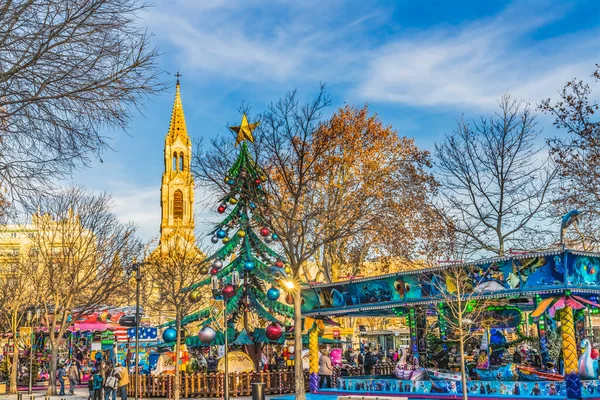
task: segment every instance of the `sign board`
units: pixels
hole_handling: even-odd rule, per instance
[[[230,373],[235,373],[250,372],[254,370],[254,363],[250,357],[245,353],[241,351],[232,351],[228,353],[228,368]],[[218,371],[224,372],[224,364],[225,358],[223,357],[219,360],[218,367]]]

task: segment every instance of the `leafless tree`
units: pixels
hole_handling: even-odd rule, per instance
[[[142,105],[142,99],[163,88],[157,79],[158,71],[155,63],[158,53],[149,43],[149,34],[138,24],[137,15],[149,6],[144,0],[105,0],[83,1],[57,0],[8,0],[0,3],[0,184],[10,200],[25,201],[38,190],[47,188],[54,179],[64,177],[80,166],[88,164],[92,156],[99,156],[108,146],[108,137],[102,132],[126,128],[132,111]]]
[[[491,291],[487,273],[479,274],[473,273],[474,266],[465,266],[460,263],[447,264],[442,268],[430,272],[424,273],[421,280],[423,288],[440,298],[440,303],[444,305],[439,309],[440,320],[445,323],[447,335],[447,341],[458,343],[461,363],[461,374],[463,399],[468,399],[467,380],[467,373],[465,359],[465,344],[470,338],[481,335],[481,330],[490,328],[508,322],[488,310],[498,305],[498,299],[485,298],[485,293]]]
[[[469,122],[460,118],[456,131],[446,136],[444,143],[436,144],[435,151],[442,187],[442,197],[446,214],[463,245],[473,254],[479,252],[504,255],[510,247],[523,248],[523,241],[535,237],[540,238],[543,230],[543,214],[550,202],[550,193],[557,169],[543,150],[536,145],[539,134],[536,124],[536,116],[528,105],[505,94],[499,101],[499,111],[491,117],[483,117],[478,121]],[[543,243],[534,245],[541,248]]]
[[[581,248],[587,251],[597,250],[600,245],[600,234],[598,228],[600,217],[600,121],[597,116],[599,104],[592,99],[592,87],[583,80],[574,79],[566,83],[559,93],[559,100],[553,104],[549,98],[541,102],[540,109],[554,117],[554,124],[564,134],[549,141],[553,157],[559,167],[560,184],[559,190],[560,195],[554,204],[557,209],[555,216],[559,217],[574,207],[583,213],[574,235],[568,237],[569,245]],[[600,63],[592,75],[593,81],[600,82]]]
[[[19,336],[19,330],[24,325],[27,308],[35,304],[35,296],[31,289],[24,270],[21,266],[19,254],[8,254],[2,261],[2,270],[0,278],[0,323],[6,332],[12,332],[14,345],[13,354],[13,359],[11,360],[10,383],[9,393],[17,393],[17,378],[19,363],[18,352],[18,343],[24,339]]]
[[[95,195],[75,186],[51,197],[42,197],[37,202],[40,210],[33,218],[34,231],[31,235],[31,246],[24,266],[32,288],[38,297],[42,311],[42,322],[48,330],[51,350],[51,364],[48,394],[56,394],[56,373],[59,344],[64,334],[78,319],[107,304],[108,300],[120,285],[125,283],[125,268],[140,252],[140,244],[134,235],[135,231],[133,225],[120,223],[111,211],[111,198],[105,194]]]
[[[175,326],[177,333],[175,352],[176,356],[175,363],[175,380],[173,394],[175,400],[180,398],[180,376],[179,365],[182,334],[182,318],[191,312],[194,306],[202,300],[210,298],[210,294],[185,290],[198,281],[199,277],[204,275],[201,263],[205,256],[198,248],[193,237],[189,237],[182,232],[175,230],[170,237],[160,242],[158,246],[147,259],[145,270],[156,293],[149,303],[151,308],[165,316],[171,316],[175,318]]]

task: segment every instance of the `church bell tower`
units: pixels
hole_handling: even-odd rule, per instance
[[[161,235],[161,243],[166,243],[175,231],[184,237],[190,242],[194,242],[194,215],[193,211],[194,199],[194,181],[190,170],[192,151],[191,141],[187,132],[180,92],[179,74],[178,76],[175,97],[169,129],[165,139],[164,153],[165,169],[162,177],[161,196],[161,208],[162,214],[160,231]]]

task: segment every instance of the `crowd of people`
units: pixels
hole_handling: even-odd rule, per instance
[[[88,384],[89,395],[87,400],[116,400],[117,394],[119,394],[121,400],[127,400],[127,387],[129,383],[129,371],[122,363],[112,364],[101,359],[96,361],[93,367],[91,376],[89,377]],[[60,387],[59,396],[69,395],[73,395],[78,384],[82,384],[82,373],[80,361],[74,358],[70,360],[65,364],[60,364],[57,373],[57,383]],[[69,391],[65,394],[65,388],[67,381],[69,384]]]
[[[377,349],[371,350],[370,346],[366,345],[361,348],[359,352],[355,352],[350,344],[343,353],[343,363],[352,366],[359,366],[363,368],[365,375],[371,375],[375,365],[386,361],[397,362],[401,354],[400,349],[390,349],[386,352],[381,346]],[[331,386],[331,378],[334,368],[328,351],[323,351],[320,356],[319,361],[319,374],[320,378],[319,387],[328,388]]]

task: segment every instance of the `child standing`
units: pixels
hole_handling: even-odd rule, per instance
[[[102,400],[102,393],[103,383],[104,379],[103,378],[98,370],[96,370],[93,376],[93,400]]]

